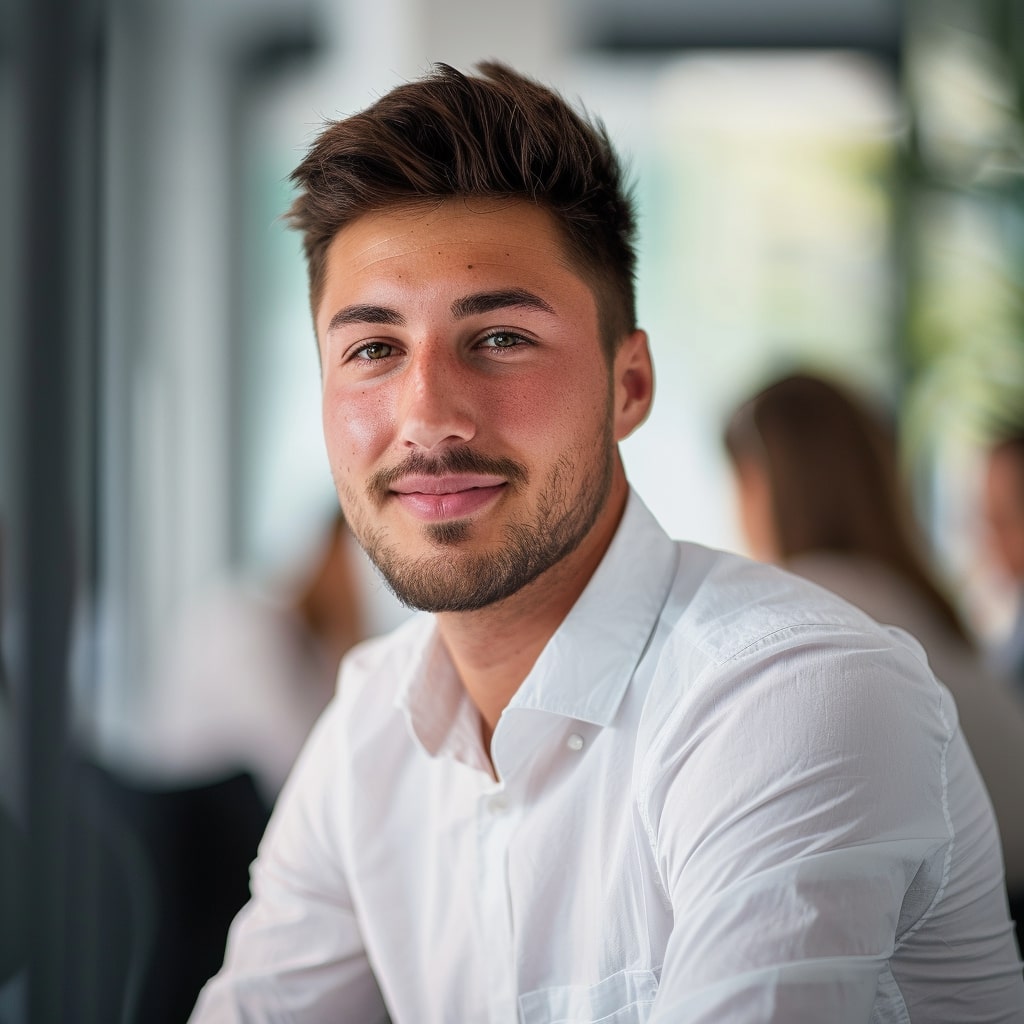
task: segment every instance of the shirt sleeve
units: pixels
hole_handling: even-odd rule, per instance
[[[946,803],[945,757],[957,724],[950,700],[912,649],[871,634],[823,637],[810,629],[800,640],[766,642],[708,670],[686,693],[660,731],[647,762],[646,825],[674,920],[651,1022],[681,1024],[805,1024],[867,1022],[881,985],[894,984],[888,965],[896,944],[928,915],[943,882],[953,834]]]
[[[363,947],[358,918],[347,884],[339,835],[339,773],[344,771],[335,728],[337,703],[322,716],[279,799],[252,871],[252,897],[231,926],[223,968],[203,989],[189,1024],[375,1024],[388,1020],[384,1004]]]

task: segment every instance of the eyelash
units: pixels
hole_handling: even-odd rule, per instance
[[[379,341],[370,341],[360,346],[353,352],[352,357],[354,359],[370,362],[383,360],[394,353],[395,346],[387,342]],[[374,348],[380,348],[389,350],[386,356],[382,355],[375,359],[367,355],[368,351]]]
[[[533,344],[529,339],[514,331],[505,329],[497,329],[489,332],[478,340],[477,345],[495,350],[500,350],[505,351]],[[516,344],[507,346],[487,345],[482,344],[500,337],[514,339]]]

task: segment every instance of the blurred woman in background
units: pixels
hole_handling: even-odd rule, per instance
[[[1024,427],[1000,434],[992,440],[985,454],[981,500],[991,561],[1005,586],[1010,589],[1015,607],[1011,626],[1007,633],[994,643],[990,660],[1013,681],[1019,697],[1024,698]]]
[[[920,642],[936,675],[954,695],[961,724],[991,796],[1002,837],[1008,887],[1020,938],[1024,891],[1024,708],[1014,698],[1007,683],[988,673],[954,607],[942,591],[928,565],[900,475],[895,440],[884,419],[847,391],[815,377],[795,374],[775,382],[741,405],[728,422],[724,441],[736,477],[741,525],[753,557],[777,564],[835,592],[881,622],[902,627]]]

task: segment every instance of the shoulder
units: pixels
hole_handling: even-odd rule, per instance
[[[435,630],[433,617],[424,612],[412,616],[390,632],[361,642],[346,653],[339,670],[338,702],[347,708],[349,712],[372,713],[374,708],[393,708],[397,696],[411,675],[418,667]]]
[[[319,718],[306,746],[309,756],[328,761],[333,765],[332,771],[341,771],[341,762],[350,763],[355,752],[374,745],[386,735],[402,728],[403,718],[397,707],[398,696],[412,673],[416,671],[422,651],[433,634],[432,616],[415,615],[387,634],[368,639],[352,647],[341,660],[335,694]]]
[[[665,611],[663,626],[667,632],[667,654],[677,656],[692,647],[711,665],[721,665],[740,659],[818,640],[840,643],[843,638],[858,637],[871,645],[906,646],[924,660],[917,645],[903,634],[884,626],[830,590],[790,572],[736,555],[682,543],[679,567]]]
[[[416,613],[388,632],[362,641],[347,652],[342,663],[343,670],[356,677],[391,667],[396,669],[414,659],[432,634],[434,627],[434,617],[426,613]]]
[[[680,763],[680,753],[701,753],[690,762],[713,771],[716,757],[726,762],[741,758],[758,773],[789,772],[793,763],[857,761],[874,756],[891,772],[922,758],[935,765],[956,726],[956,712],[948,692],[935,680],[920,645],[902,631],[883,626],[832,593],[780,569],[691,545],[683,545],[680,568],[660,625],[662,640],[646,697],[638,745],[646,761],[642,776],[651,781]]]
[[[948,691],[935,680],[919,647],[900,631],[887,629],[835,596],[788,573],[731,556],[699,551],[682,554],[704,560],[699,582],[686,584],[689,596],[673,614],[650,681],[637,738],[636,800],[666,880],[675,876],[704,843],[719,851],[717,871],[735,879],[762,865],[783,862],[794,853],[873,842],[872,837],[916,834],[936,849],[949,840],[945,815],[947,751],[956,733],[957,715]]]
[[[404,737],[403,719],[396,707],[396,698],[403,684],[418,664],[418,655],[433,633],[432,617],[417,614],[388,634],[366,640],[349,650],[341,662],[336,693],[316,723],[301,754],[288,786],[309,790],[333,790],[349,777],[354,763],[359,756],[395,747]]]

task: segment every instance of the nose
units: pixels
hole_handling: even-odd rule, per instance
[[[400,410],[400,442],[404,447],[429,451],[468,442],[476,434],[476,419],[472,412],[474,406],[471,381],[456,357],[431,349],[418,354],[406,371]]]

